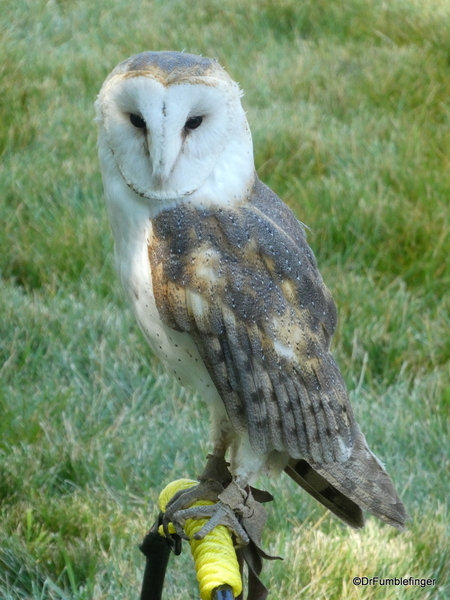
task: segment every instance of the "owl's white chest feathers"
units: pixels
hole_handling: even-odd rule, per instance
[[[177,380],[181,385],[186,386],[200,393],[206,401],[220,402],[220,398],[199,354],[194,342],[189,334],[176,331],[166,326],[162,321],[156,306],[153,290],[151,271],[148,250],[148,245],[152,230],[152,222],[143,209],[126,223],[122,221],[121,226],[129,227],[127,233],[116,240],[115,251],[116,268],[123,287],[139,325],[154,353],[162,361],[166,368]]]

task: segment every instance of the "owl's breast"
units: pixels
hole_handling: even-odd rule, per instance
[[[151,268],[149,257],[148,241],[151,237],[152,225],[149,219],[147,226],[129,238],[126,244],[122,242],[116,243],[116,264],[119,276],[138,323],[151,348],[167,369],[177,380],[183,386],[188,387],[199,393],[208,402],[222,402],[219,395],[198,351],[196,344],[190,334],[177,331],[164,324],[160,317],[154,297]]]

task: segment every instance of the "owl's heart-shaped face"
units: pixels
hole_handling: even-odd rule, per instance
[[[143,198],[164,200],[193,195],[203,184],[220,160],[222,169],[233,169],[233,163],[239,161],[247,163],[249,172],[253,169],[251,139],[240,99],[241,93],[239,88],[216,62],[203,58],[185,54],[155,52],[139,55],[118,66],[105,81],[97,102],[97,112],[100,125],[100,149],[108,147],[114,158],[117,169],[128,187]],[[228,147],[230,158],[224,156]],[[174,69],[174,60],[178,61]]]

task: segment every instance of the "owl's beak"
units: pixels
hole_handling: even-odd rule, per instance
[[[176,138],[163,126],[159,132],[152,131],[147,134],[147,138],[150,157],[152,168],[152,183],[154,188],[164,190],[173,171],[181,149],[180,145],[175,142]]]

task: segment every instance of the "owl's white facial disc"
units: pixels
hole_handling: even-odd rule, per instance
[[[240,100],[239,86],[231,80],[217,63],[210,61],[212,67],[199,74],[199,69],[182,69],[182,61],[178,70],[166,70],[159,65],[149,64],[144,70],[141,63],[136,63],[139,68],[129,69],[129,60],[116,68],[105,82],[99,96],[97,106],[102,135],[106,136],[106,140],[122,178],[131,189],[142,197],[150,199],[173,199],[190,195],[197,191],[207,179],[234,134],[248,129]],[[242,144],[252,144],[249,136],[242,135]],[[178,53],[145,53],[151,55]]]

